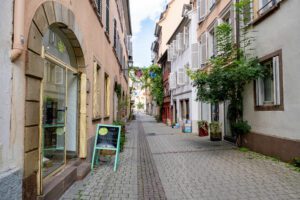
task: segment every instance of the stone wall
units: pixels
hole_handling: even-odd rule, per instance
[[[13,169],[0,174],[0,195],[1,199],[8,200],[18,199],[22,199],[22,174],[20,169]]]

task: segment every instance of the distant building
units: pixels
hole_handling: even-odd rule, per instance
[[[171,92],[171,105],[173,116],[173,122],[183,124],[185,120],[192,120],[192,131],[197,134],[198,131],[197,122],[199,119],[199,102],[196,101],[196,89],[192,87],[190,78],[188,77],[187,72],[188,69],[195,70],[199,69],[199,65],[198,58],[199,58],[197,37],[197,26],[198,22],[197,17],[197,9],[191,4],[185,4],[182,9],[182,14],[183,18],[181,22],[178,26],[176,30],[171,37],[168,42],[168,60],[171,64],[170,83],[169,87]]]
[[[162,13],[158,22],[155,29],[156,40],[152,43],[153,59],[154,64],[157,64],[162,67],[163,74],[164,95],[163,104],[161,110],[161,114],[163,122],[168,124],[172,123],[173,117],[171,106],[171,95],[169,85],[169,76],[171,69],[171,63],[167,60],[168,50],[168,41],[180,23],[182,19],[182,8],[184,4],[187,4],[191,1],[187,0],[171,0],[167,5],[166,10]]]

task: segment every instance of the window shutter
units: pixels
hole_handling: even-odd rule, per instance
[[[94,68],[93,71],[93,117],[97,117],[98,115],[97,95],[98,91],[97,80],[97,64],[95,61],[93,67]]]
[[[262,106],[264,101],[264,85],[263,80],[262,78],[258,78],[256,81],[256,105],[258,106]]]
[[[173,59],[176,59],[177,54],[176,45],[176,41],[175,39],[172,43],[173,49],[173,54],[172,52],[173,56]]]
[[[79,141],[80,145],[79,150],[79,157],[82,158],[86,158],[87,154],[87,145],[86,126],[87,122],[86,115],[86,93],[87,81],[87,77],[85,73],[82,73],[80,77],[80,104],[79,123]]]
[[[168,50],[167,55],[168,57],[167,58],[168,62],[171,62],[172,61],[171,54],[171,46],[169,46],[167,52]]]
[[[113,41],[114,39],[113,43],[114,41],[113,46],[114,44],[114,49],[116,50],[117,43],[116,45],[117,39],[117,22],[115,18],[114,20],[114,36]]]
[[[200,0],[200,13],[199,18],[200,16],[199,21],[203,21],[206,15],[206,0]]]
[[[198,22],[200,22],[201,17],[200,6],[201,0],[197,0],[197,10]]]
[[[169,84],[170,90],[175,89],[176,89],[176,73],[172,72],[171,72],[169,76],[170,86]]]
[[[185,80],[184,75],[184,69],[183,68],[179,68],[177,74],[177,84],[180,85],[184,85],[185,81],[184,78]]]
[[[101,21],[102,19],[102,0],[97,0],[96,4],[97,2],[97,8],[98,16],[99,14]]]
[[[207,34],[205,31],[201,36],[201,64],[205,64],[207,61]]]
[[[274,84],[274,105],[279,105],[281,104],[280,89],[280,82],[279,61],[279,57],[277,56],[273,58],[273,74],[274,78],[273,76]]]
[[[199,48],[198,43],[194,43],[193,45],[192,43],[192,49],[191,47],[192,51],[192,54],[191,55],[192,57],[191,62],[192,60],[191,64],[191,68],[193,69],[195,69],[199,68],[199,57],[198,50],[199,52],[198,46]]]
[[[185,80],[184,80],[186,84],[189,83],[189,77],[187,73],[187,69],[189,68],[189,64],[187,64],[186,66],[185,64],[184,73]]]
[[[184,36],[184,42],[183,40],[184,46],[184,48],[188,48],[189,46],[189,30],[188,26],[185,26],[184,29],[184,34],[183,38]]]
[[[182,52],[184,47],[183,40],[183,33],[178,33],[177,38],[176,36],[177,40],[178,52]]]
[[[106,0],[106,32],[109,33],[109,28],[110,30],[109,23],[110,20],[109,15],[110,17],[109,10],[110,10],[109,7],[109,1],[111,0]]]

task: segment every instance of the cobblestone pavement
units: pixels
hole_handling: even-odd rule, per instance
[[[88,200],[111,199],[130,199],[134,200],[138,199],[137,174],[137,138],[138,134],[137,127],[137,123],[133,123],[128,127],[127,140],[124,150],[120,155],[120,164],[117,172],[113,172],[113,160],[108,164],[101,164],[98,168],[94,170],[94,174],[90,174],[83,180],[77,182],[70,187],[68,191],[63,195],[61,199],[78,199],[83,200],[90,199]]]
[[[268,200],[300,199],[300,173],[294,171],[287,167],[285,163],[271,160],[249,152],[245,153],[239,151],[229,143],[225,142],[211,142],[206,138],[200,138],[191,134],[183,134],[177,129],[173,129],[162,124],[155,122],[153,118],[145,115],[139,115],[137,121],[132,122],[129,127],[129,132],[125,149],[120,158],[121,163],[117,172],[113,173],[113,163],[103,165],[96,169],[94,175],[88,175],[85,179],[74,184],[64,195],[62,199],[165,199],[226,200],[243,199]]]
[[[252,153],[244,153],[239,151],[229,143],[223,142],[211,142],[206,138],[200,138],[194,135],[178,133],[178,130],[174,130],[162,124],[156,124],[152,118],[147,116],[142,116],[143,124],[147,137],[167,198],[168,199],[193,199],[214,200],[218,199],[223,200],[232,200],[236,199],[241,200],[249,199],[258,200],[267,200],[300,199],[300,173],[294,171],[286,167],[284,163],[270,160]]]

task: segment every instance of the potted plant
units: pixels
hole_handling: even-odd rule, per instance
[[[210,134],[210,140],[213,141],[221,141],[222,139],[222,132],[220,128],[220,123],[218,122],[212,122],[209,124]]]
[[[232,125],[232,130],[235,135],[237,136],[236,144],[239,148],[242,144],[242,135],[244,135],[250,132],[251,128],[251,126],[247,123],[249,122],[241,120],[236,122]]]
[[[174,121],[171,126],[173,129],[176,125],[176,123]]]
[[[198,134],[200,137],[207,136],[208,136],[208,122],[204,120],[200,120],[202,121],[198,121]]]

